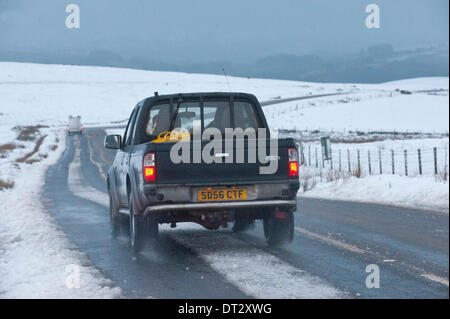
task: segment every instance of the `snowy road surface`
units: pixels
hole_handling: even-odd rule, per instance
[[[129,248],[127,234],[114,240],[110,237],[106,190],[105,173],[114,157],[114,152],[103,149],[104,128],[87,128],[82,136],[68,137],[65,151],[58,163],[48,169],[44,195],[48,209],[72,242],[87,255],[94,266],[123,291],[124,296],[133,298],[449,298],[448,278],[449,244],[448,215],[436,212],[367,204],[299,198],[299,210],[296,215],[296,232],[292,245],[278,250],[266,247],[260,223],[251,233],[236,236],[228,230],[208,231],[194,225],[181,225],[175,230],[163,227],[160,248],[147,247],[139,256],[134,256]],[[380,270],[380,288],[367,289],[366,284],[366,266],[376,264]]]

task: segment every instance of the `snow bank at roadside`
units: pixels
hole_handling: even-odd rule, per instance
[[[380,175],[378,176],[367,176],[363,178],[357,178],[353,176],[346,178],[341,178],[331,182],[319,182],[311,189],[305,192],[299,191],[299,197],[321,198],[325,199],[357,201],[384,204],[397,205],[401,206],[440,210],[448,213],[449,207],[449,183],[437,180],[435,177],[409,177],[393,175]]]
[[[85,255],[77,250],[69,241],[45,209],[41,199],[41,190],[45,180],[45,174],[48,167],[56,162],[64,150],[65,136],[63,131],[48,130],[46,138],[40,148],[42,152],[49,149],[48,156],[41,161],[30,164],[17,164],[16,170],[9,172],[14,174],[15,186],[11,189],[0,191],[0,298],[116,298],[121,296],[121,289],[112,287],[112,283],[103,277],[100,272],[93,267]],[[68,288],[65,282],[77,285],[77,270],[79,270],[79,288]],[[56,150],[50,151],[50,145],[56,138],[60,139]],[[14,158],[10,158],[13,166]]]

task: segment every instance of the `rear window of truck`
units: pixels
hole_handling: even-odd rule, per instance
[[[201,103],[200,101],[184,101],[180,103],[168,103],[156,104],[150,107],[147,117],[146,126],[146,133],[150,140],[157,139],[160,134],[171,131],[187,131],[192,135],[194,127],[198,126],[200,130],[207,128],[216,128],[224,134],[226,128],[241,128],[243,129],[252,128],[256,130],[261,127],[261,120],[254,105],[248,101],[242,100],[233,101],[233,106],[228,100],[206,100]]]

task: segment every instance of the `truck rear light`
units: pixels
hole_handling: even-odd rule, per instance
[[[277,209],[279,208],[277,208],[274,213],[274,217],[277,219],[283,219],[283,220],[287,218],[287,214],[284,212]]]
[[[292,177],[297,177],[300,175],[299,174],[298,153],[296,148],[290,148],[288,149],[289,169],[289,176]]]
[[[298,177],[298,162],[290,162],[289,165],[289,176],[292,177]]]
[[[144,180],[147,182],[155,182],[156,180],[156,168],[155,157],[155,153],[148,153],[144,156],[143,163],[143,168]]]

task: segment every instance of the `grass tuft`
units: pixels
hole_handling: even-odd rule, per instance
[[[0,180],[0,191],[4,190],[5,189],[9,189],[14,187],[14,182],[9,182],[3,181],[1,178]]]

